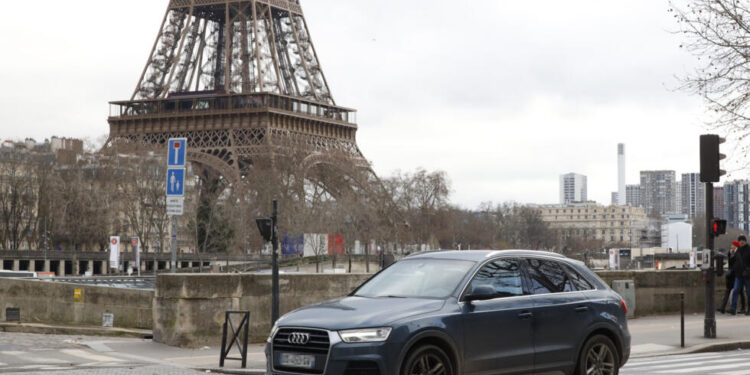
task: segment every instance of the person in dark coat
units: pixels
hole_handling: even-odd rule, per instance
[[[720,307],[716,310],[723,314],[727,311],[725,309],[731,295],[736,292],[734,290],[735,275],[733,267],[736,262],[737,251],[740,246],[739,242],[733,241],[730,249],[726,255],[728,260],[727,272],[725,276],[726,286],[724,295]],[[746,299],[744,293],[740,293],[741,308],[740,313],[746,313]]]
[[[739,236],[737,241],[740,245],[736,253],[735,261],[732,268],[735,278],[733,289],[735,292],[732,296],[732,303],[729,312],[730,314],[735,315],[736,313],[737,301],[740,293],[743,293],[750,290],[750,246],[748,246],[746,237],[744,236]]]

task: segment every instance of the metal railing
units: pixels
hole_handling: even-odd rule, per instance
[[[110,103],[110,118],[144,117],[151,116],[182,114],[199,114],[223,113],[235,111],[261,109],[274,109],[356,125],[356,110],[281,95],[266,93],[229,95],[225,94],[204,94],[198,93],[194,95],[177,96],[161,99],[130,101],[118,101]]]

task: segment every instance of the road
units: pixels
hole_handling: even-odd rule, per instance
[[[167,361],[159,361],[143,356],[125,355],[110,348],[118,343],[132,343],[133,339],[113,339],[107,338],[107,343],[101,342],[102,338],[52,335],[40,335],[0,332],[0,373],[7,374],[22,374],[26,375],[41,373],[48,375],[58,374],[71,375],[153,375],[157,374],[174,375],[196,375],[201,373],[173,364]]]
[[[682,355],[674,356],[665,356],[636,359],[630,360],[627,364],[620,372],[621,375],[660,375],[677,374],[746,375],[750,375],[750,351],[744,350],[736,351]]]

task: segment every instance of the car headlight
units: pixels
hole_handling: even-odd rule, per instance
[[[272,343],[273,339],[277,332],[279,328],[278,325],[278,323],[275,323],[271,331],[267,340],[268,343]]]
[[[362,329],[338,331],[339,335],[344,342],[349,343],[372,342],[382,342],[387,340],[391,332],[392,328],[388,327],[381,327],[383,328]]]

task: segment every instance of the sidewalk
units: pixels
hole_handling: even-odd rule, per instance
[[[629,320],[629,330],[632,336],[631,347],[631,358],[635,358],[714,351],[733,350],[743,348],[750,348],[750,316],[740,315],[723,315],[717,312],[716,317],[717,332],[716,339],[710,339],[704,338],[704,314],[690,314],[685,316],[685,348],[680,348],[680,314],[675,315],[655,316],[643,317]]]

